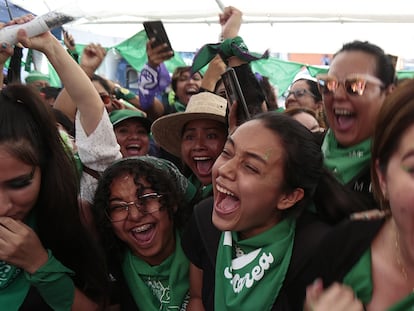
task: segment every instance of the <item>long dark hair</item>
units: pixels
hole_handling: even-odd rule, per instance
[[[78,206],[78,178],[75,163],[72,157],[65,151],[64,144],[59,135],[51,109],[44,104],[38,94],[26,86],[22,85],[10,85],[0,92],[0,144],[13,156],[30,165],[39,166],[41,173],[41,184],[39,194],[33,210],[36,218],[36,231],[44,247],[51,250],[55,257],[65,265],[76,273],[75,284],[89,296],[94,299],[102,298],[105,281],[104,267],[100,265],[98,249],[89,237],[80,220]]]
[[[351,213],[360,210],[359,203],[347,189],[337,181],[333,175],[323,166],[323,155],[317,141],[310,131],[300,123],[289,116],[278,112],[270,112],[256,115],[254,119],[262,121],[264,126],[275,133],[280,139],[282,143],[284,152],[283,162],[284,184],[282,189],[287,193],[301,187],[304,191],[304,198],[298,202],[291,208],[281,212],[282,217],[293,216],[299,215],[303,209],[314,203],[316,209],[323,220],[332,223],[338,222]]]

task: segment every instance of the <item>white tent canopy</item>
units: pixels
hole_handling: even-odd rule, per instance
[[[149,1],[135,0],[86,0],[82,1],[58,0],[8,0],[38,15],[63,7],[70,3],[69,7],[78,6],[83,12],[85,17],[65,27],[75,36],[78,43],[99,42],[106,46],[114,45],[143,29],[142,22],[146,20],[157,19],[163,20],[174,49],[178,51],[195,51],[204,44],[217,41],[220,31],[218,20],[221,3],[235,6],[243,11],[243,24],[240,33],[251,51],[260,52],[269,49],[274,53],[333,53],[341,47],[343,43],[354,40],[367,40],[380,46],[388,53],[407,59],[414,59],[414,13],[412,1],[403,0],[352,0],[340,1],[318,0],[292,0],[288,1],[250,0],[227,1],[209,0],[153,0]]]

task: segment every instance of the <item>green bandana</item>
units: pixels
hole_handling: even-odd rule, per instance
[[[0,290],[6,287],[17,278],[17,277],[22,270],[19,268],[9,264],[4,261],[0,260]]]
[[[176,249],[174,253],[158,266],[151,266],[137,257],[128,249],[125,256],[122,266],[123,272],[130,290],[135,302],[140,310],[152,311],[165,310],[185,310],[189,297],[188,291],[189,289],[188,272],[189,268],[189,262],[181,248],[180,236],[176,232]]]
[[[198,193],[201,193],[201,199],[204,199],[212,195],[212,184],[207,185],[203,186],[198,178],[193,174],[191,174],[188,179],[189,179],[190,183],[196,188]]]
[[[327,132],[322,145],[322,151],[324,155],[324,163],[327,168],[334,173],[338,180],[345,184],[352,180],[361,170],[369,164],[371,156],[370,147],[371,149],[371,139],[368,139],[354,146],[346,148],[341,148],[335,138],[331,128]]]
[[[289,266],[294,240],[295,227],[296,223],[294,219],[287,218],[272,228],[258,235],[248,239],[239,241],[236,233],[228,231],[222,233],[217,255],[216,266],[215,310],[270,310],[276,299],[283,284],[287,270]]]
[[[232,56],[236,56],[242,60],[248,62],[265,58],[269,58],[269,53],[267,50],[261,57],[257,57],[249,53],[248,49],[241,37],[237,36],[238,37],[227,39],[220,43],[211,44],[207,44],[202,47],[201,48],[194,57],[191,72],[195,73],[201,70],[205,66],[218,54],[220,54],[221,58],[226,62],[228,58]]]
[[[348,273],[344,278],[343,283],[351,287],[354,291],[356,296],[366,305],[371,301],[372,297],[373,286],[372,282],[371,265],[371,251],[372,250],[368,249],[359,260],[355,265]],[[414,311],[414,293],[412,293],[407,296],[387,309],[387,311]]]

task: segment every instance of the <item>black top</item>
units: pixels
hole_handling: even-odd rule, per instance
[[[217,251],[221,233],[212,223],[212,218],[213,198],[208,198],[201,202],[194,208],[194,212],[188,226],[184,232],[182,240],[182,246],[185,253],[191,262],[199,268],[203,270],[203,280],[202,299],[206,311],[214,310],[215,267]],[[315,215],[309,212],[304,212],[297,220],[294,244],[290,264],[283,284],[272,310],[303,310],[303,306],[302,302],[305,295],[305,288],[298,281],[300,276],[307,271],[306,267],[314,253],[314,251],[322,238],[330,229],[328,225],[319,221]]]

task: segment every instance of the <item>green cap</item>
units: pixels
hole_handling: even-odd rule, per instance
[[[36,81],[46,81],[49,83],[50,83],[50,79],[49,75],[43,73],[35,70],[35,71],[30,72],[26,77],[25,80],[26,83],[32,83]]]
[[[111,122],[114,127],[121,122],[128,119],[135,118],[144,126],[148,133],[150,133],[151,122],[148,118],[147,119],[143,113],[137,110],[125,109],[118,109],[120,110],[115,110],[110,113],[109,116]]]

